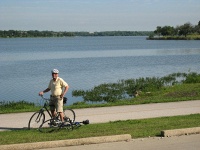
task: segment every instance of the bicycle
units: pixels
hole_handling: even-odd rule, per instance
[[[40,126],[38,130],[43,133],[49,133],[57,131],[61,129],[73,130],[76,126],[76,128],[81,126],[82,124],[86,125],[89,124],[89,120],[87,120],[80,122],[72,122],[72,120],[70,118],[66,117],[65,116],[64,121],[63,123],[61,120],[59,120],[52,118],[43,122]]]
[[[46,110],[48,116],[52,119],[52,116],[48,108],[50,99],[46,98],[45,99],[42,95],[41,97],[43,101],[44,99],[44,104],[42,108],[38,111],[33,114],[30,118],[28,124],[28,128],[29,130],[33,128],[39,128],[41,124],[43,124],[44,123],[46,118],[45,113]],[[70,118],[70,119],[73,124],[75,120],[76,115],[75,117],[75,113],[72,109],[68,109],[68,108],[63,111],[64,115],[64,118]],[[63,103],[66,104],[67,100],[66,96],[65,98],[64,96]],[[59,115],[57,112],[56,119],[59,120]]]

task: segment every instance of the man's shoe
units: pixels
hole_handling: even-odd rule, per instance
[[[65,122],[61,122],[63,123],[60,123],[59,127],[61,127],[61,128],[65,126]]]
[[[53,120],[50,122],[50,126],[57,126],[56,122],[57,121]]]

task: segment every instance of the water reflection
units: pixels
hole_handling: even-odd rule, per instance
[[[135,56],[156,56],[175,55],[196,55],[200,54],[200,49],[146,49],[148,50],[141,49],[137,49],[139,50],[133,49],[135,50],[118,50],[90,51],[65,51],[45,52],[34,52],[30,53],[30,52],[9,53],[1,54],[0,59],[0,61],[19,61],[38,60],[58,59],[81,58],[89,58],[108,57],[116,57]]]

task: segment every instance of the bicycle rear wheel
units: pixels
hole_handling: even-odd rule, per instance
[[[40,125],[39,130],[40,132],[45,133],[50,133],[56,131],[60,129],[60,127],[58,123],[56,123],[54,119],[50,119],[45,121]]]
[[[39,128],[40,125],[44,122],[45,118],[45,114],[40,112],[35,112],[31,117],[28,124],[28,128],[29,130],[35,128]]]
[[[74,111],[71,109],[66,109],[62,112],[64,113],[64,117],[70,119],[72,124],[73,122],[74,124],[76,116]]]

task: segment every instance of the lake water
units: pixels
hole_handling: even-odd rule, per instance
[[[171,73],[182,72],[188,73],[189,71],[200,73],[200,41],[180,41],[170,40],[166,41],[158,40],[146,40],[146,37],[77,37],[69,38],[24,38],[0,39],[0,65],[1,69],[0,74],[0,101],[15,101],[24,100],[36,103],[39,98],[38,93],[42,90],[46,89],[51,78],[51,70],[56,67],[60,72],[59,76],[63,78],[71,86],[67,95],[70,104],[77,101],[81,101],[81,98],[72,97],[71,90],[89,89],[97,85],[104,83],[116,82],[121,79],[137,78],[144,77],[161,77]],[[44,95],[48,97],[49,93]]]

